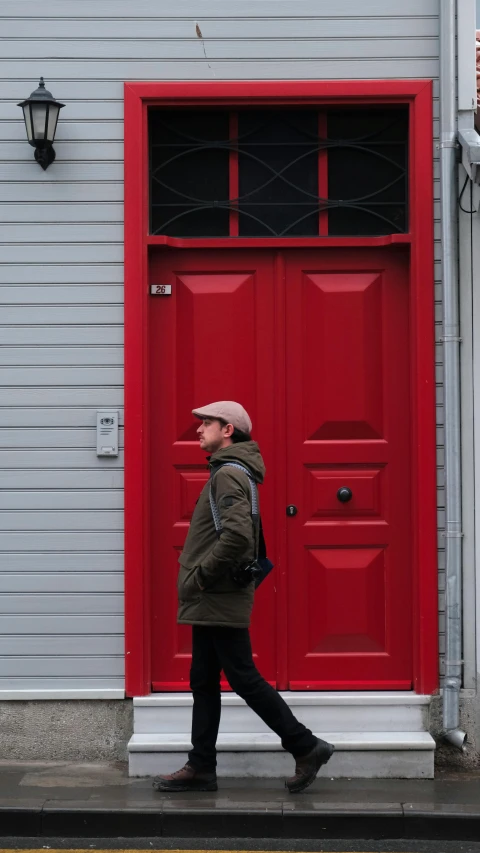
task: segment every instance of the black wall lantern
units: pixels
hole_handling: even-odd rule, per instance
[[[18,104],[23,109],[24,117],[29,144],[35,148],[35,159],[45,171],[54,160],[55,154],[53,143],[60,109],[65,106],[55,100],[50,92],[46,90],[43,77],[41,77],[38,89],[33,92],[28,99]]]

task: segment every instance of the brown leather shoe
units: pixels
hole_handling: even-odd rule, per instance
[[[165,791],[169,792],[178,791],[182,792],[189,791],[218,791],[216,772],[197,770],[187,762],[184,767],[176,771],[169,775],[155,777],[152,784],[154,789],[158,791]]]
[[[285,785],[290,793],[298,793],[306,789],[315,779],[321,766],[328,762],[335,749],[333,745],[321,739],[317,739],[316,745],[310,752],[303,756],[296,759],[295,775],[286,780]]]

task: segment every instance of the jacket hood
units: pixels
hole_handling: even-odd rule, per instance
[[[251,440],[249,441],[235,443],[217,451],[211,456],[209,462],[211,466],[215,466],[220,465],[226,462],[237,462],[247,467],[251,472],[254,478],[257,483],[262,483],[265,475],[265,466],[257,442]]]

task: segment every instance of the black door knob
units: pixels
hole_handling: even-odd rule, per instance
[[[296,515],[298,511],[296,506],[294,505],[288,505],[286,509],[286,512],[287,516],[291,516],[292,517]]]
[[[352,496],[352,492],[350,488],[346,487],[340,487],[337,492],[337,497],[340,502],[345,503],[351,500]]]

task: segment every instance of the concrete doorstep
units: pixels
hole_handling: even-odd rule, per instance
[[[0,835],[39,838],[70,837],[131,837],[224,838],[333,839],[338,838],[480,840],[480,776],[443,777],[437,780],[379,780],[335,779],[323,774],[305,793],[294,796],[286,792],[283,779],[220,779],[218,793],[159,794],[152,789],[150,779],[128,779],[126,766],[121,764],[21,763],[0,762]]]

